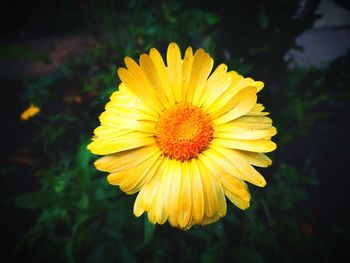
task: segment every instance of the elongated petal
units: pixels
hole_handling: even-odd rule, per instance
[[[94,163],[96,168],[101,171],[110,172],[116,172],[125,170],[130,169],[137,166],[141,164],[155,154],[160,152],[159,148],[153,144],[149,146],[141,147],[140,148],[124,151],[109,155],[100,158]]]
[[[158,182],[158,189],[155,195],[154,202],[153,212],[151,209],[149,213],[154,214],[155,220],[158,224],[164,224],[168,218],[168,208],[166,196],[166,192],[164,191],[168,190],[166,187],[168,180],[168,176],[165,172],[165,168],[163,173],[162,173]],[[164,168],[166,165],[166,163],[164,163]]]
[[[208,79],[206,84],[205,91],[198,105],[202,107],[205,111],[214,104],[217,100],[223,94],[235,83],[242,78],[244,78],[234,71],[227,72],[227,66],[224,64],[220,64],[214,71]]]
[[[249,207],[250,195],[247,187],[245,183],[241,180],[231,174],[226,173],[225,171],[229,167],[225,166],[222,166],[221,158],[217,159],[213,158],[215,152],[209,153],[207,151],[208,157],[204,154],[202,158],[206,163],[210,164],[210,168],[217,176],[217,180],[222,184],[225,194],[230,200],[232,202],[241,209],[245,209]]]
[[[227,148],[242,150],[255,152],[264,153],[270,152],[276,149],[276,144],[273,142],[267,139],[253,140],[244,140],[226,139],[217,138],[213,139],[212,144],[215,144],[222,147]]]
[[[149,120],[157,121],[158,119],[159,113],[155,111],[144,102],[141,97],[136,96],[123,82],[119,86],[119,90],[113,93],[110,97],[110,102],[106,104],[105,109],[114,113],[118,113],[121,108],[124,108],[131,111],[141,111],[144,115],[148,115],[145,120]]]
[[[145,212],[148,212],[148,217],[150,222],[154,224],[158,221],[155,216],[155,202],[159,188],[159,184],[161,177],[164,172],[164,167],[167,161],[167,158],[162,158],[157,160],[156,165],[152,166],[151,171],[150,169],[149,174],[153,174],[152,178],[142,187],[135,201],[134,206],[134,212],[135,216],[139,216]]]
[[[263,111],[265,108],[262,104],[258,103],[245,115],[248,116],[265,116],[269,114],[270,113],[266,112]]]
[[[164,88],[164,80],[161,79],[162,76],[159,75],[156,67],[152,60],[148,55],[144,54],[140,56],[140,65],[142,69],[145,73],[145,75],[147,78],[151,87],[150,87],[154,92],[154,93],[158,100],[165,108],[169,108],[172,104],[171,103],[171,99],[170,102]]]
[[[182,82],[182,62],[180,49],[176,43],[170,43],[168,47],[167,54],[168,80],[169,78],[170,85],[176,102],[180,102],[182,99],[182,86],[181,88]]]
[[[231,150],[216,146],[211,149],[205,152],[204,156],[210,161],[217,165],[220,169],[216,171],[219,173],[226,173],[232,175],[241,180],[246,181],[258,186],[262,187],[266,185],[266,182],[264,178],[255,168],[250,165],[250,163],[234,150]]]
[[[242,181],[230,175],[223,173],[220,178],[225,192],[225,194],[232,203],[238,207],[243,210],[247,209],[250,205],[250,199],[251,197],[246,184]]]
[[[182,176],[181,163],[175,160],[169,160],[165,172],[167,175],[167,181],[166,183],[167,189],[164,193],[164,197],[167,201],[168,211],[168,218],[169,222],[172,226],[179,227],[178,218],[178,213],[182,211],[179,210],[179,194],[181,190],[182,182]]]
[[[219,175],[214,173],[215,171],[213,165],[216,165],[208,161],[201,156],[197,162],[198,167],[201,173],[201,176],[203,188],[205,204],[205,216],[203,220],[202,224],[207,224],[218,220],[218,219],[226,214],[226,202],[225,198],[224,191],[221,184],[219,183],[218,178]]]
[[[186,99],[187,94],[190,81],[191,80],[193,64],[194,59],[193,52],[191,47],[190,47],[186,49],[186,50],[184,58],[182,65],[182,78],[181,97],[181,101],[185,101]]]
[[[194,56],[193,63],[190,80],[188,84],[186,96],[186,101],[191,103],[196,106],[199,104],[199,101],[204,91],[205,86],[209,75],[212,69],[213,65],[213,59],[206,53],[202,49],[198,49]]]
[[[154,153],[153,155],[143,162],[136,167],[133,167],[129,169],[120,171],[114,172],[108,175],[107,179],[109,183],[115,185],[119,185],[124,192],[128,194],[132,194],[138,192],[146,184],[151,180],[155,173],[154,171],[158,168],[161,162],[159,158],[160,153]]]
[[[157,99],[155,91],[148,81],[147,77],[142,69],[132,58],[126,57],[125,62],[127,69],[123,68],[118,68],[118,73],[119,77],[128,88],[138,97],[144,100],[146,104],[156,112],[161,112],[161,105]]]
[[[262,167],[267,167],[271,165],[272,164],[272,160],[266,155],[262,153],[249,152],[247,151],[236,150],[237,153],[239,154],[251,164],[255,166]]]
[[[218,126],[218,131],[223,133],[228,132],[241,132],[249,130],[259,130],[270,129],[272,126],[272,120],[268,117],[263,116],[259,117],[243,116],[227,123]]]
[[[182,228],[187,228],[190,223],[192,218],[191,215],[192,215],[191,210],[192,204],[191,181],[190,172],[188,164],[188,162],[183,162],[181,166],[182,172],[182,182],[179,194],[178,215],[178,219],[179,227]]]
[[[226,105],[231,109],[226,112],[224,111],[226,110],[224,105],[222,105],[222,108],[210,114],[213,118],[213,122],[217,125],[223,124],[229,122],[242,116],[251,110],[254,106],[256,102],[257,98],[256,93],[256,89],[254,88],[247,88],[241,91]]]
[[[126,131],[119,132],[112,128],[100,126],[102,129],[96,132],[99,135],[93,138],[93,142],[88,145],[88,148],[92,153],[101,155],[110,154],[114,153],[133,149],[145,146],[154,144],[154,139],[152,135],[147,135],[147,133],[131,132],[124,132]]]
[[[170,83],[167,69],[164,63],[163,59],[157,49],[153,48],[149,51],[149,55],[152,60],[158,74],[159,80],[160,81],[165,94],[168,100],[171,105],[175,105],[175,100]]]
[[[196,161],[192,159],[189,163],[189,167],[191,180],[192,192],[192,220],[193,224],[201,224],[202,221],[204,216],[205,203],[204,202],[204,195],[202,179],[200,173],[198,166]]]
[[[248,78],[244,78],[236,73],[237,72],[228,72],[231,76],[232,80],[229,86],[225,88],[225,90],[209,105],[204,109],[209,113],[214,112],[223,107],[227,110],[228,106],[225,106],[230,103],[230,102],[235,96],[237,94],[242,90],[249,87],[255,87],[256,90],[258,88],[254,86],[254,82],[252,79]]]
[[[142,118],[146,118],[147,116],[138,111],[133,113],[128,112],[124,114],[122,113],[126,112],[121,110],[117,115],[112,112],[107,110],[101,114],[99,118],[102,125],[116,130],[125,130],[142,132],[149,133],[154,133],[155,122],[146,120],[141,120]]]
[[[277,132],[276,128],[272,127],[268,129],[244,130],[240,131],[237,130],[239,129],[228,132],[217,133],[217,138],[229,139],[244,140],[251,140],[264,139],[268,139],[275,135]]]
[[[264,83],[261,81],[255,81],[254,84],[258,89],[258,93],[259,92],[264,88]]]

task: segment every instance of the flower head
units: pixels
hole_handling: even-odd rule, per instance
[[[25,121],[32,117],[36,115],[40,112],[40,108],[39,108],[36,106],[32,104],[30,104],[30,105],[26,110],[21,113],[20,119]]]
[[[226,197],[240,209],[248,209],[251,198],[245,181],[261,187],[266,184],[265,179],[253,166],[268,167],[272,162],[264,153],[272,151],[277,147],[271,140],[276,131],[262,104],[257,103],[257,93],[265,86],[262,82],[243,77],[234,71],[227,71],[226,64],[221,64],[211,73],[213,66],[213,59],[202,48],[193,53],[191,47],[187,49],[182,59],[179,47],[174,43],[170,43],[167,50],[166,65],[157,49],[152,48],[148,54],[141,54],[139,64],[129,57],[125,58],[126,68],[119,68],[118,74],[122,82],[118,91],[114,92],[100,117],[101,125],[95,129],[93,140],[88,147],[94,154],[106,155],[95,162],[96,169],[110,173],[107,178],[109,183],[118,186],[127,194],[138,193],[134,206],[134,213],[137,217],[146,212],[151,223],[163,224],[167,221],[173,226],[186,230],[195,224],[208,224],[216,221],[226,214]]]

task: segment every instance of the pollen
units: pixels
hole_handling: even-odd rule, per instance
[[[155,137],[158,147],[163,151],[164,155],[177,160],[184,161],[197,157],[197,155],[208,148],[209,144],[213,137],[213,127],[209,116],[199,108],[186,103],[180,103],[162,113],[159,120],[156,125]]]

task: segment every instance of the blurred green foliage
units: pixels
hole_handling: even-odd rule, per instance
[[[22,46],[18,45],[9,45],[1,44],[0,47],[0,58],[9,61],[16,60],[20,58],[23,59],[37,60],[42,61],[46,63],[50,63],[50,59],[47,53],[38,51],[34,51],[27,48],[23,48]]]
[[[330,108],[350,97],[340,86],[341,100],[333,100],[338,95],[329,90],[335,78],[331,73],[337,63],[324,70],[298,67],[290,70],[283,56],[288,49],[295,46],[294,38],[313,24],[316,17],[312,15],[296,18],[295,15],[300,7],[298,1],[265,1],[250,4],[246,1],[235,1],[234,12],[221,1],[212,11],[208,2],[162,1],[147,2],[130,0],[127,4],[116,6],[115,1],[89,1],[88,9],[94,19],[90,30],[103,40],[92,44],[88,51],[69,60],[57,71],[38,78],[25,80],[24,101],[34,103],[40,106],[42,112],[29,123],[35,127],[35,137],[31,144],[42,163],[34,175],[39,185],[36,190],[18,196],[14,201],[17,206],[34,211],[36,218],[34,224],[18,243],[13,260],[27,254],[35,263],[53,259],[58,262],[256,262],[326,262],[332,245],[325,240],[317,238],[313,231],[314,214],[308,208],[308,203],[318,190],[318,177],[310,152],[300,153],[304,156],[302,161],[292,159],[301,145],[297,142],[308,138],[318,122],[330,117]],[[135,218],[132,211],[135,196],[128,196],[115,187],[108,185],[105,174],[97,171],[92,164],[95,159],[86,149],[94,128],[98,126],[98,117],[112,92],[116,90],[119,82],[116,76],[116,68],[123,65],[123,58],[127,55],[137,59],[138,55],[152,47],[157,47],[163,54],[169,41],[176,41],[183,50],[188,46],[204,48],[212,54],[216,63],[223,62],[240,73],[264,81],[266,86],[260,99],[269,111],[279,132],[276,138],[279,149],[271,155],[274,162],[272,167],[262,171],[269,184],[263,189],[250,187],[253,199],[251,206],[247,211],[241,211],[230,204],[227,216],[217,223],[203,227],[196,226],[186,232],[171,228],[167,224],[159,227],[151,225],[145,217]],[[344,81],[349,81],[343,65],[337,69],[336,79],[342,74]]]

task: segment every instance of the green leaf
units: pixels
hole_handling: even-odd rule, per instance
[[[267,29],[269,25],[269,20],[266,14],[261,14],[259,17],[259,19],[260,25],[262,29]]]
[[[77,161],[78,165],[82,170],[86,170],[89,169],[90,165],[90,160],[92,156],[90,152],[86,147],[87,147],[87,144],[85,143],[83,143],[79,146],[77,154]]]
[[[253,248],[247,247],[242,247],[244,246],[240,247],[236,247],[236,248],[232,250],[232,255],[234,259],[234,262],[242,262],[240,263],[251,262],[261,263],[265,262],[262,256],[257,253]]]
[[[53,226],[54,225],[56,220],[66,218],[67,216],[67,210],[64,208],[55,208],[51,209],[48,209],[43,211],[37,219],[37,223],[40,224],[45,224]]]
[[[132,253],[132,252],[129,248],[125,243],[119,242],[119,246],[118,246],[120,253],[120,262],[125,263],[135,263],[137,262],[135,258]]]
[[[60,193],[64,191],[66,185],[66,181],[61,178],[57,178],[55,185],[54,183],[54,188],[55,192]]]
[[[87,194],[83,193],[80,199],[77,204],[78,207],[84,209],[88,207],[89,203],[89,196]]]
[[[207,250],[202,253],[200,257],[200,262],[203,263],[219,262],[223,262],[219,259],[221,258],[220,254],[220,250],[215,246],[210,246]]]
[[[22,46],[18,45],[0,45],[0,58],[9,61],[21,60],[26,59],[33,60],[42,61],[46,63],[50,63],[51,61],[49,54],[45,53],[46,52],[32,50]]]
[[[155,232],[156,225],[151,224],[146,216],[144,218],[144,240],[143,244],[145,245],[151,241],[154,235],[154,230]]]
[[[216,24],[219,23],[220,19],[220,17],[218,15],[210,13],[209,13],[205,15],[206,22],[211,26]]]
[[[55,192],[45,191],[38,191],[36,192],[31,192],[23,194],[19,196],[14,199],[14,202],[17,206],[28,209],[34,209],[45,208],[49,207],[51,203],[56,203],[57,199],[57,196]]]

